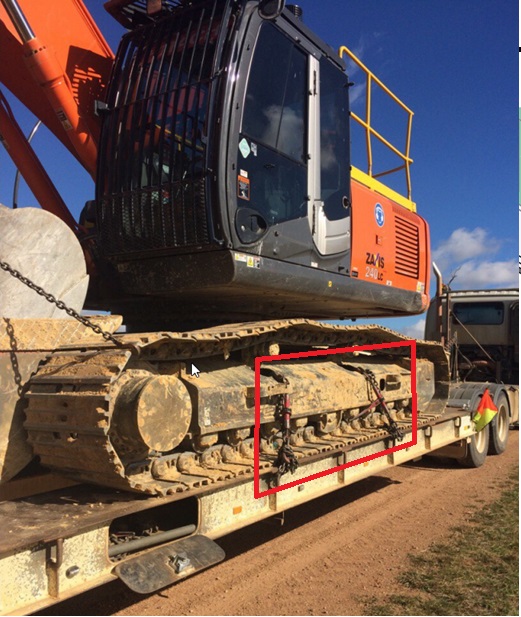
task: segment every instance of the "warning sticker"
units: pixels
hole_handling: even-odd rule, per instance
[[[255,268],[259,269],[260,267],[260,257],[253,256],[249,255],[247,261],[247,267],[251,268]]]
[[[248,268],[252,268],[259,269],[261,268],[261,258],[257,256],[243,254],[241,253],[235,253],[235,261],[241,262],[246,264]]]
[[[239,144],[239,149],[242,155],[246,160],[251,153],[251,149],[249,144],[245,137],[243,138]]]
[[[244,199],[242,200],[250,201],[250,179],[242,175],[238,175],[238,195],[239,199]]]
[[[66,131],[72,130],[73,127],[63,109],[60,108],[56,110],[56,113],[63,127]]]

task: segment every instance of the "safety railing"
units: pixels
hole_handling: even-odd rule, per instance
[[[375,75],[367,68],[351,50],[344,46],[339,49],[340,57],[347,55],[366,75],[366,107],[365,120],[351,110],[351,118],[362,126],[365,132],[367,156],[367,175],[375,179],[403,170],[405,171],[407,191],[407,198],[411,201],[411,182],[410,167],[413,161],[410,157],[410,149],[413,112]],[[377,86],[397,104],[407,115],[407,122],[405,150],[401,151],[391,143],[372,126],[372,89],[373,83]],[[403,161],[403,165],[373,174],[373,160],[372,137],[377,139],[393,153]]]

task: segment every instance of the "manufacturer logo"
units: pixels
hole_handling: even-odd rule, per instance
[[[376,222],[379,227],[383,227],[385,223],[385,215],[384,210],[381,204],[377,203],[375,206],[375,218]]]
[[[371,279],[379,282],[383,282],[384,278],[384,273],[380,271],[385,268],[385,257],[378,253],[376,254],[368,252],[366,254],[366,263],[365,278]]]
[[[380,269],[383,269],[385,266],[385,258],[379,254],[375,254],[367,252],[366,255],[366,264],[373,266],[375,266]]]

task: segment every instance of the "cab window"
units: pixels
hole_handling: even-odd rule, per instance
[[[350,195],[349,184],[350,155],[349,132],[349,98],[347,76],[324,56],[320,63],[320,128],[321,142],[320,146],[321,164],[321,199],[324,203],[324,212],[329,220],[338,220],[346,217],[348,213],[345,206],[345,198]]]
[[[474,303],[454,303],[453,312],[455,319],[453,320],[456,324],[460,323],[464,325],[502,325],[504,318],[504,306],[502,302],[489,302],[485,303],[478,302]]]
[[[272,24],[265,23],[261,27],[254,53],[246,91],[243,116],[237,156],[238,181],[237,198],[239,207],[248,207],[260,213],[269,226],[304,216],[307,212],[307,135],[308,61],[307,54]]]

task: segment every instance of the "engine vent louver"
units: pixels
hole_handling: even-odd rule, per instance
[[[420,245],[419,238],[419,230],[417,225],[401,216],[395,215],[396,241],[395,270],[396,274],[416,279],[419,279],[419,258],[420,260],[419,249]]]

